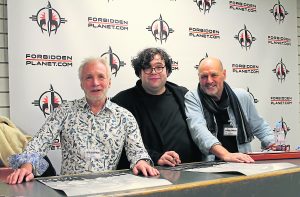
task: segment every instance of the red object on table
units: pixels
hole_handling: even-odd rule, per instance
[[[253,153],[248,153],[249,157],[250,155],[252,159],[256,161],[263,160],[269,160],[286,159],[293,159],[300,158],[300,151],[292,151],[284,152],[280,151],[276,152],[277,151],[271,151],[273,152],[269,152]]]

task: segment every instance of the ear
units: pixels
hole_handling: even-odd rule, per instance
[[[224,80],[226,79],[226,70],[224,68],[223,72]]]
[[[167,77],[171,76],[169,75],[171,74],[167,71],[169,70],[166,70]]]
[[[83,91],[83,85],[81,81],[80,82],[80,86]]]

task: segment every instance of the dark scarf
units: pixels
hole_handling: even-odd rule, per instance
[[[224,90],[226,95],[225,99],[221,101],[219,105],[208,95],[204,93],[200,87],[200,84],[198,84],[198,91],[199,97],[203,106],[205,121],[206,119],[208,129],[212,134],[216,135],[216,129],[217,127],[214,120],[214,114],[217,114],[223,112],[229,106],[232,108],[236,121],[238,131],[237,136],[239,144],[242,144],[253,141],[253,135],[250,131],[250,127],[248,122],[246,119],[240,103],[237,97],[233,91],[225,81],[224,83]]]

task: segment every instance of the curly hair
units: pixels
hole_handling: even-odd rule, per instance
[[[136,76],[139,77],[141,77],[140,76],[142,69],[148,68],[151,66],[150,63],[154,58],[155,55],[159,54],[161,57],[165,62],[166,69],[168,73],[168,75],[170,75],[172,71],[172,60],[168,54],[163,49],[157,48],[147,48],[142,51],[138,53],[137,57],[133,58],[131,61],[133,67],[135,71]]]

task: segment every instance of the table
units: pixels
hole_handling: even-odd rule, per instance
[[[162,177],[172,182],[172,185],[123,191],[106,194],[108,196],[179,196],[184,196],[188,197],[193,196],[209,196],[238,197],[242,196],[245,197],[249,196],[254,197],[258,196],[287,197],[300,197],[300,159],[286,159],[284,160],[278,160],[258,161],[255,163],[286,162],[296,164],[298,167],[282,170],[249,176],[245,176],[237,173],[207,173],[191,172],[183,170],[175,170],[171,168],[159,168]],[[42,197],[51,196],[65,196],[63,193],[48,187],[41,183],[35,180],[35,181],[14,185],[7,185],[6,183],[0,182],[0,196],[44,196]],[[99,176],[96,174],[91,174],[89,175],[79,175],[82,176]],[[191,165],[189,164],[185,164],[182,166]]]

